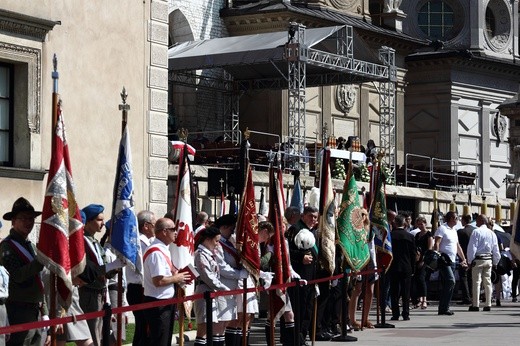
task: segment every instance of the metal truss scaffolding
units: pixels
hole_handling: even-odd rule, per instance
[[[381,115],[380,124],[380,144],[386,151],[386,162],[395,172],[395,93],[396,89],[395,50],[383,46],[379,51],[379,63],[354,58],[354,28],[349,25],[321,28],[306,29],[303,25],[291,22],[287,32],[280,32],[213,39],[204,41],[188,42],[169,48],[169,80],[176,84],[222,91],[225,95],[225,129],[234,143],[239,143],[239,104],[240,94],[248,90],[263,89],[288,89],[288,114],[287,143],[285,159],[292,159],[289,165],[301,170],[306,154],[306,87],[372,82],[379,82],[380,106]],[[201,76],[194,70],[222,68],[226,71],[224,80],[209,79]]]
[[[225,93],[224,106],[224,114],[226,117],[224,123],[224,129],[223,129],[226,134],[226,139],[231,141],[234,144],[239,144],[241,140],[239,124],[239,105],[240,93],[232,89]],[[224,71],[225,80],[227,80],[232,87],[233,77],[228,73]]]
[[[291,23],[289,27],[288,36],[288,42],[286,45],[285,57],[288,63],[288,140],[286,146],[287,155],[285,155],[286,167],[290,167],[296,169],[301,169],[305,154],[306,92],[306,64],[308,49],[305,43],[305,26],[295,23]],[[290,165],[288,161],[294,161]]]
[[[380,146],[384,151],[383,163],[389,167],[389,170],[395,181],[396,155],[396,87],[397,75],[396,77],[395,58],[395,50],[391,48],[383,46],[379,51],[379,56],[381,60],[389,69],[388,80],[380,81],[379,86],[380,127]]]

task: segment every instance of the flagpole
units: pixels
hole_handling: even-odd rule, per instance
[[[179,139],[185,143],[183,151],[179,158],[178,167],[177,187],[176,189],[177,194],[175,198],[174,211],[173,215],[174,217],[174,222],[178,223],[179,219],[178,220],[179,210],[179,195],[181,192],[181,185],[185,170],[190,170],[189,166],[187,160],[187,138],[188,132],[184,128],[179,131]],[[179,335],[178,342],[180,346],[184,346],[185,321],[185,317],[186,311],[183,300],[177,303],[178,318],[179,330]],[[186,296],[186,290],[179,284],[175,285],[178,297],[182,299]],[[191,190],[191,179],[189,182]],[[180,227],[177,223],[176,227]],[[191,199],[191,192],[190,194],[190,201]],[[188,165],[186,168],[185,165]]]
[[[52,105],[52,115],[51,138],[51,144],[54,139],[54,134],[58,119],[58,109],[59,101],[58,86],[59,74],[57,70],[57,65],[58,63],[56,54],[54,54],[53,59],[53,71],[51,75],[53,82]],[[49,281],[50,279],[50,298],[49,315],[50,319],[56,318],[56,301],[57,297],[56,292],[56,286],[57,282],[56,275],[53,271],[51,271]],[[56,326],[51,326],[50,330],[51,334],[51,345],[56,346],[57,341],[56,334]]]
[[[128,116],[128,112],[130,109],[130,105],[126,103],[128,95],[124,86],[120,94],[123,103],[119,105],[119,110],[122,110],[121,136],[123,136],[127,125]],[[117,304],[118,308],[123,305],[123,298],[122,296],[123,292],[122,269],[118,269],[118,283]],[[117,345],[120,346],[122,345],[122,313],[118,313],[116,316],[117,330]],[[112,210],[111,226],[114,222],[115,210],[115,204]],[[118,164],[116,175],[116,180],[120,173],[120,168]],[[116,200],[116,191],[114,188],[114,205]],[[111,233],[109,232],[109,238]]]

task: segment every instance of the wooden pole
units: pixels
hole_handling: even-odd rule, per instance
[[[121,136],[123,136],[126,129],[127,124],[128,112],[130,109],[130,105],[126,103],[128,95],[124,86],[120,95],[122,99],[122,104],[119,105],[119,108],[122,112],[122,123]],[[118,284],[117,303],[117,307],[121,307],[123,304],[123,299],[122,295],[124,290],[123,285],[122,279],[123,273],[122,269],[118,269]],[[117,334],[116,342],[118,346],[122,346],[122,313],[118,313],[116,316]],[[117,197],[115,189],[114,194],[114,199],[112,211],[112,217],[111,219],[114,223],[115,204]],[[120,173],[120,168],[118,165],[116,172],[116,180]],[[111,230],[109,230],[109,238],[110,234]]]
[[[51,138],[51,147],[54,140],[54,135],[55,129],[57,125],[58,119],[58,113],[59,101],[58,86],[59,74],[57,70],[57,57],[54,53],[53,60],[53,71],[51,75],[53,80],[52,108]],[[51,272],[49,280],[50,280],[50,294],[49,301],[50,299],[49,310],[49,318],[52,319],[57,318],[56,313],[57,306],[56,283],[57,281],[55,272]],[[51,345],[56,346],[57,341],[56,332],[56,326],[51,326],[50,330],[51,340]]]
[[[247,346],[247,287],[247,278],[243,279],[243,286],[244,290],[243,294],[242,311],[243,309],[242,316],[242,341],[241,345],[243,346]]]
[[[269,291],[269,341],[270,341],[269,345],[273,346],[276,345],[274,341],[275,340],[275,336],[274,334],[275,330],[275,326],[274,324],[276,323],[274,319],[275,317],[274,310],[273,295],[276,294],[275,291]]]

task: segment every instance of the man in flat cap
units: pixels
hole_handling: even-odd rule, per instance
[[[27,239],[35,224],[35,218],[40,215],[41,211],[36,211],[26,198],[21,197],[14,202],[11,212],[3,215],[4,220],[12,221],[12,226],[8,236],[0,244],[0,265],[4,266],[9,273],[9,296],[5,303],[7,310],[10,325],[38,321],[48,315],[47,309],[44,299],[44,287],[40,276],[43,266],[36,258],[36,247]],[[42,341],[41,329],[37,328],[12,334],[6,345],[40,345]]]
[[[107,263],[104,249],[95,237],[96,233],[100,233],[104,225],[104,206],[96,204],[91,204],[82,209],[85,219],[84,235],[86,258],[86,267],[83,273],[78,277],[86,283],[79,288],[80,305],[85,313],[101,311],[105,302],[106,292],[106,277],[110,275],[115,275],[115,271],[126,264],[119,259],[109,263]],[[101,345],[102,331],[102,318],[89,319],[88,323],[92,338],[96,346]]]

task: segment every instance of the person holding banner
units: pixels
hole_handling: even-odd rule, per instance
[[[228,291],[231,289],[221,281],[219,266],[217,259],[217,248],[219,244],[221,236],[219,228],[210,227],[200,230],[199,237],[195,246],[196,249],[194,257],[195,266],[200,275],[196,282],[195,293],[198,294],[210,291]],[[207,318],[206,303],[204,299],[199,299],[194,301],[194,309],[197,325],[197,330],[196,339],[194,345],[205,345],[207,334]],[[224,332],[225,326],[218,318],[219,301],[222,297],[212,299],[212,311],[213,331],[214,335],[208,336],[213,338],[213,344],[217,346],[224,344],[221,336]]]
[[[4,220],[12,221],[12,227],[8,236],[0,244],[0,264],[9,272],[9,296],[6,302],[7,314],[11,325],[36,321],[47,318],[48,313],[44,295],[44,286],[40,276],[43,266],[37,259],[35,245],[27,239],[33,229],[36,217],[41,215],[41,211],[36,211],[29,201],[20,196],[14,203],[11,211],[3,215]],[[42,333],[40,327],[16,333],[12,333],[6,345],[40,345],[42,341]],[[47,337],[46,343],[50,342],[50,336]]]
[[[153,302],[171,299],[174,297],[175,291],[174,284],[180,284],[187,283],[191,278],[189,272],[178,272],[172,263],[170,251],[168,246],[175,241],[177,234],[177,229],[173,221],[167,218],[160,218],[155,225],[155,239],[143,255],[143,265],[144,273],[143,277],[144,293],[144,302]],[[149,326],[148,340],[148,344],[156,346],[163,345],[171,345],[172,341],[173,327],[173,311],[174,305],[168,304],[150,308],[145,310],[145,316]]]
[[[246,269],[242,268],[240,257],[235,246],[233,236],[237,219],[234,214],[227,214],[216,220],[215,225],[221,233],[220,242],[217,248],[217,261],[219,266],[221,282],[232,290],[239,288],[239,281],[248,277],[249,273]],[[237,301],[235,296],[223,296],[218,298],[219,307],[218,320],[223,322],[225,326],[225,336],[226,344],[231,345],[233,341],[240,338],[240,330],[237,329],[238,321]]]
[[[315,234],[318,218],[318,209],[310,206],[306,206],[300,220],[294,225],[289,228],[286,235],[289,245],[290,257],[291,265],[295,272],[303,279],[309,281],[315,279],[318,259],[317,247],[315,243]],[[315,293],[315,287],[307,285],[301,288],[300,298],[297,302],[292,288],[289,291],[292,306],[298,305],[299,309],[299,315],[294,317],[300,321],[300,341],[302,345],[306,343],[306,338],[310,331],[313,305],[311,303]]]
[[[106,277],[115,275],[117,269],[122,268],[126,263],[119,259],[109,262],[107,261],[105,252],[99,241],[95,237],[96,233],[100,233],[104,226],[104,206],[96,204],[91,204],[82,209],[84,219],[84,235],[86,258],[86,266],[84,271],[78,276],[86,284],[79,287],[79,301],[81,308],[85,313],[101,311],[106,300],[107,287],[106,282]],[[92,338],[96,346],[101,345],[102,335],[102,318],[89,319],[88,323]]]

